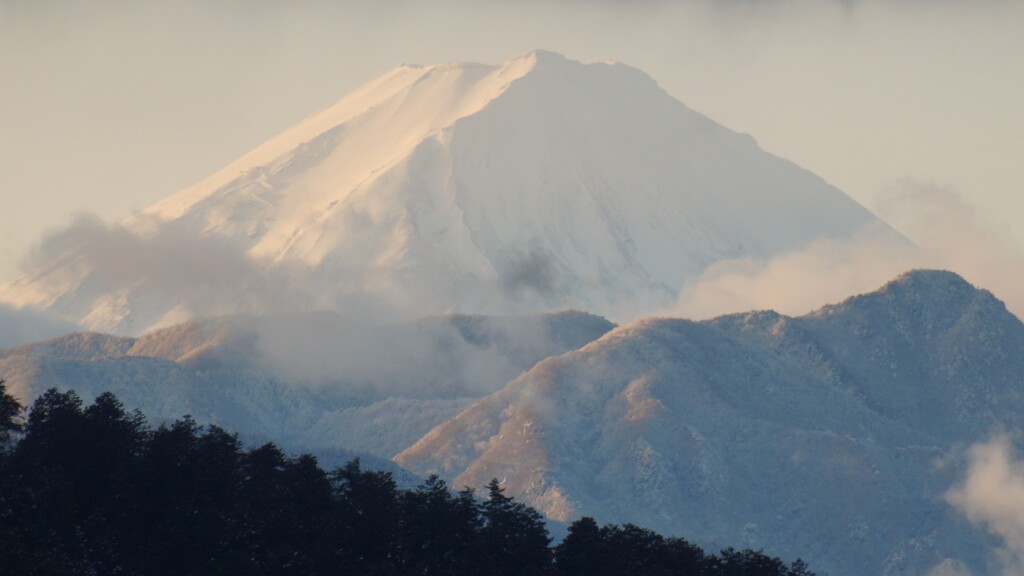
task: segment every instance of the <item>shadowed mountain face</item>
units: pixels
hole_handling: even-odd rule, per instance
[[[503,314],[573,307],[612,317],[635,317],[671,304],[684,283],[718,260],[748,256],[762,258],[801,247],[821,238],[847,238],[868,228],[892,232],[861,206],[813,174],[761,150],[751,137],[726,130],[668,95],[643,72],[621,64],[581,64],[547,52],[534,52],[496,66],[461,64],[398,67],[272,139],[213,176],[161,202],[114,229],[81,229],[49,243],[46,257],[24,277],[0,287],[0,302],[43,308],[96,330],[131,335],[204,315],[331,310],[356,318],[414,317],[451,311]]]
[[[541,359],[581,347],[615,327],[602,318],[576,311],[517,317],[451,316],[427,318],[412,324],[367,325],[331,314],[266,317],[232,317],[193,321],[133,338],[88,333],[74,334],[0,353],[0,373],[15,396],[27,401],[51,387],[75,390],[88,401],[103,391],[113,391],[127,406],[140,408],[154,423],[191,414],[201,423],[216,423],[252,441],[273,441],[289,449],[329,454],[343,449],[369,452],[387,458],[409,445],[434,426],[455,415],[474,400],[495,391]]]
[[[943,495],[961,476],[955,451],[998,430],[1019,428],[1024,407],[1024,327],[995,297],[946,272],[918,271],[902,276],[875,293],[859,296],[796,319],[764,311],[699,322],[652,318],[623,326],[575,352],[545,360],[495,394],[480,401],[397,456],[394,461],[417,473],[437,472],[457,485],[481,486],[496,476],[550,517],[569,520],[586,513],[602,521],[634,523],[694,538],[707,545],[741,542],[780,555],[800,555],[828,574],[922,574],[948,557],[960,560],[980,574],[989,573],[991,543],[944,502]]]

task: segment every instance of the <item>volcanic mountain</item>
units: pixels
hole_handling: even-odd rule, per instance
[[[93,329],[130,335],[199,315],[333,310],[343,314],[408,318],[451,311],[494,314],[576,307],[614,318],[630,317],[671,304],[684,282],[719,260],[744,256],[765,257],[803,246],[818,238],[848,237],[865,229],[889,230],[873,215],[820,178],[759,148],[751,137],[728,130],[680,103],[643,72],[620,63],[581,63],[539,50],[495,66],[464,63],[397,67],[275,137],[207,179],[159,203],[109,231],[108,244],[51,243],[49,256],[24,276],[0,288],[0,301],[46,309]],[[232,266],[214,256],[238,257]]]

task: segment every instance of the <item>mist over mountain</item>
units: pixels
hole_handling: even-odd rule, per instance
[[[784,553],[795,550],[828,574],[923,574],[943,562],[959,562],[980,574],[994,573],[991,538],[956,514],[943,497],[964,471],[956,451],[1003,429],[1018,429],[1024,404],[1024,326],[999,300],[948,272],[918,271],[901,276],[881,289],[796,319],[765,311],[733,315],[702,322],[673,319],[647,319],[622,326],[577,351],[543,361],[504,388],[436,428],[394,460],[418,474],[439,473],[456,485],[480,486],[496,476],[540,510],[557,520],[592,514],[601,522],[632,522],[668,533],[686,533],[709,546],[731,541]]]
[[[47,240],[25,276],[0,287],[0,301],[45,309],[95,330],[130,335],[205,315],[285,313],[330,310],[362,320],[405,319],[450,312],[498,314],[576,308],[613,318],[631,318],[672,305],[683,285],[714,262],[746,256],[764,258],[826,238],[846,238],[868,231],[895,234],[872,214],[813,174],[761,150],[751,137],[725,129],[671,97],[643,72],[620,63],[578,63],[540,50],[495,66],[463,63],[398,67],[270,140],[216,174],[115,226],[85,219]]]
[[[190,414],[201,424],[210,423],[237,431],[248,441],[273,441],[293,451],[314,451],[320,456],[361,451],[387,458],[409,445],[433,427],[458,413],[474,400],[495,391],[542,359],[584,346],[615,326],[602,318],[576,311],[518,317],[450,316],[426,318],[410,324],[368,325],[332,314],[261,317],[229,317],[195,320],[131,338],[92,333],[77,333],[0,352],[0,373],[12,394],[27,403],[50,387],[74,391],[87,400],[112,390],[128,406],[140,408],[154,424]]]

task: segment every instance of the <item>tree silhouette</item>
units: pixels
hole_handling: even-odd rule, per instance
[[[443,480],[433,475],[414,490],[399,490],[390,473],[364,470],[357,459],[327,474],[310,454],[291,459],[272,443],[245,451],[238,437],[215,426],[200,427],[189,416],[151,430],[138,412],[127,412],[115,395],[103,393],[87,408],[75,393],[49,390],[34,401],[23,426],[20,407],[0,384],[0,404],[10,449],[0,453],[0,574],[49,575],[106,574],[131,576],[247,574],[321,576],[348,574],[391,576],[550,576],[813,576],[800,559],[787,567],[781,560],[750,550],[725,549],[717,557],[680,538],[668,538],[632,524],[598,526],[594,518],[582,518],[570,525],[566,538],[554,549],[541,515],[508,495],[496,478],[488,484],[487,498],[480,501],[469,488],[453,494]]]
[[[16,434],[22,430],[22,421],[21,416],[24,409],[22,405],[12,396],[7,391],[5,380],[0,379],[0,457],[6,452]]]
[[[401,497],[401,547],[398,565],[401,574],[419,574],[425,576],[467,574],[474,574],[474,553],[478,544],[478,535],[481,525],[480,513],[471,491],[464,491],[454,496],[443,480],[434,474],[414,490],[404,492]]]
[[[333,473],[332,480],[335,484],[340,506],[339,512],[343,525],[342,538],[348,544],[343,553],[343,564],[356,573],[374,575],[391,573],[391,553],[395,547],[398,534],[398,496],[395,483],[390,473],[377,471],[362,471],[359,459],[355,459]]]
[[[503,576],[521,576],[542,574],[551,561],[550,540],[541,515],[534,510],[504,494],[505,490],[495,477],[488,485],[488,499],[481,504],[484,525],[481,532],[481,557],[492,574]]]
[[[595,520],[591,517],[582,517],[570,525],[566,536],[556,548],[554,558],[558,573],[564,576],[598,576],[604,573],[605,564],[602,555],[605,546],[603,535]]]

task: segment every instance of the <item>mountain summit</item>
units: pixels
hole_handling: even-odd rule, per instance
[[[142,272],[108,275],[77,245],[0,290],[0,301],[47,308],[99,330],[132,333],[201,313],[260,312],[250,294],[258,284],[285,285],[293,307],[419,315],[449,310],[501,313],[575,306],[616,318],[658,309],[673,301],[683,283],[716,261],[743,256],[765,257],[802,246],[821,237],[847,237],[867,227],[885,228],[872,214],[815,175],[761,150],[751,137],[728,130],[683,105],[638,69],[616,63],[582,63],[539,50],[495,66],[463,63],[397,67],[275,137],[207,179],[147,209],[124,224],[132,236],[148,240],[163,234],[212,239],[231,247],[258,271],[254,278],[220,288],[238,291],[210,309],[199,310],[194,300],[208,287],[186,283],[175,291]]]

